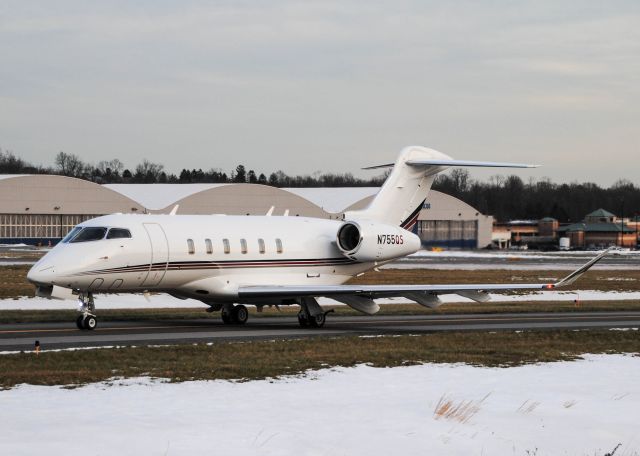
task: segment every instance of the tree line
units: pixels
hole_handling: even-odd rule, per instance
[[[547,178],[539,180],[532,179],[525,183],[520,177],[513,175],[506,176],[500,175],[492,176],[487,183],[471,179],[466,169],[454,169],[447,174],[442,174],[437,177],[432,188],[463,200],[481,212],[492,216],[499,221],[531,219],[535,220],[545,217],[552,217],[561,222],[575,222],[582,221],[585,215],[601,207],[620,217],[631,217],[640,216],[640,188],[627,180],[619,180],[606,189],[594,183],[553,183]]]
[[[640,188],[626,180],[620,180],[608,188],[601,187],[594,183],[580,183],[556,184],[547,179],[523,181],[520,177],[513,175],[495,175],[486,182],[471,179],[467,170],[455,168],[446,174],[439,174],[434,183],[433,188],[462,200],[485,214],[493,215],[496,220],[535,219],[550,216],[562,222],[574,222],[582,220],[587,213],[599,208],[604,208],[618,215],[627,217],[640,215]],[[282,171],[263,173],[239,165],[229,173],[214,167],[205,171],[201,169],[184,169],[177,175],[166,171],[163,165],[145,159],[134,168],[128,170],[119,159],[101,161],[94,165],[83,161],[77,155],[61,152],[55,156],[54,166],[36,166],[18,157],[13,152],[0,150],[0,174],[55,174],[79,178],[102,184],[111,183],[254,183],[279,187],[336,187],[381,186],[387,174],[365,179],[356,177],[349,173],[337,174],[332,173],[290,176]]]
[[[349,173],[340,174],[330,173],[319,173],[312,175],[301,175],[291,176],[280,170],[269,173],[259,173],[240,164],[228,174],[219,168],[204,169],[182,169],[178,175],[166,171],[163,164],[152,162],[146,159],[132,169],[126,168],[122,162],[118,159],[100,161],[96,164],[84,162],[78,155],[60,152],[55,157],[53,166],[36,166],[16,156],[13,152],[0,150],[0,174],[56,174],[88,180],[99,184],[122,183],[254,183],[279,187],[334,187],[381,186],[386,176],[375,176],[369,179],[358,178]]]

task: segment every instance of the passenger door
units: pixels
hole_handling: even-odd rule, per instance
[[[149,273],[141,285],[146,286],[158,286],[161,282],[166,272],[169,258],[169,251],[167,238],[165,232],[159,224],[155,223],[142,223],[145,229],[149,238],[151,246],[151,253]]]

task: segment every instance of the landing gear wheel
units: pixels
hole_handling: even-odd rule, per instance
[[[92,330],[96,328],[97,324],[97,318],[95,315],[95,307],[94,298],[92,292],[79,292],[79,306],[78,310],[80,313],[76,320],[77,327],[82,330]]]
[[[306,314],[303,310],[300,310],[297,315],[298,321],[300,326],[303,327],[308,327],[309,325],[309,321]]]
[[[233,316],[231,312],[225,308],[224,307],[221,311],[221,318],[224,324],[232,324],[233,322]]]
[[[316,328],[319,328],[323,327],[326,321],[326,313],[323,312],[314,316],[311,316],[309,320],[309,326]]]
[[[235,323],[241,325],[246,323],[248,319],[249,314],[247,308],[243,305],[238,305],[233,308],[233,317]]]
[[[95,329],[97,325],[97,319],[95,316],[89,315],[83,318],[83,325],[84,329],[91,330]]]

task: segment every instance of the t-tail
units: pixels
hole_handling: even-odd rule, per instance
[[[538,166],[526,164],[455,160],[447,155],[432,149],[420,146],[408,146],[401,151],[395,163],[374,166],[363,169],[393,168],[382,187],[368,207],[362,210],[352,211],[345,214],[345,219],[366,219],[400,226],[410,231],[415,224],[437,174],[451,167],[495,167],[518,168],[534,168]]]

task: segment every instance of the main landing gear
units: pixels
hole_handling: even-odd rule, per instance
[[[248,310],[245,305],[234,305],[225,305],[221,310],[221,315],[222,321],[226,324],[231,324],[242,325],[246,323],[249,315]]]
[[[96,328],[97,324],[97,318],[95,314],[95,305],[93,295],[91,292],[79,293],[79,309],[80,315],[77,317],[76,322],[78,329],[85,330],[92,330]]]
[[[314,298],[301,298],[298,302],[301,308],[297,316],[300,327],[322,328],[326,321],[326,315],[334,311],[335,310],[324,311]]]
[[[297,315],[299,326],[309,328],[320,328],[324,326],[327,314],[335,310],[324,311],[317,302],[315,298],[302,298],[297,301],[301,308]],[[249,314],[247,308],[243,304],[235,305],[228,303],[222,306],[221,310],[221,318],[224,323],[228,325],[242,325],[247,322]],[[212,309],[213,312],[218,309]]]

